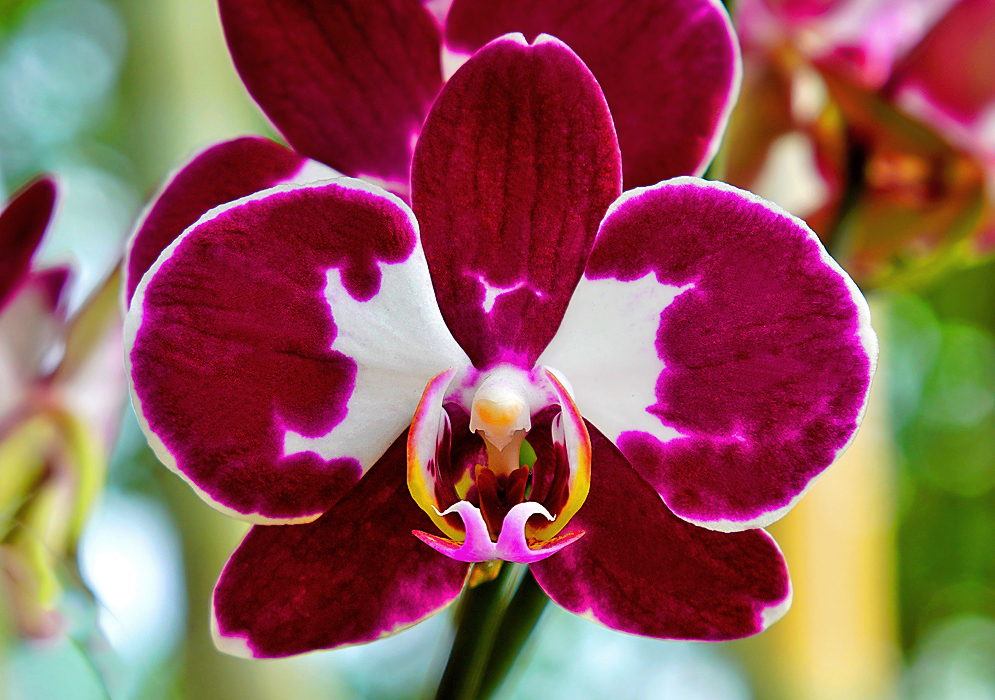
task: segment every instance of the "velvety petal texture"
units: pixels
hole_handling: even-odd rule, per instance
[[[373,177],[394,191],[406,191],[413,143],[432,102],[442,86],[439,27],[419,0],[220,0],[221,17],[232,58],[250,93],[295,149],[348,175]]]
[[[431,522],[410,496],[405,481],[405,438],[403,434],[357,486],[318,521],[303,525],[254,527],[228,562],[215,589],[213,630],[218,648],[239,656],[276,657],[371,641],[406,628],[447,606],[459,594],[470,566],[438,554],[411,534],[412,528],[433,530]]]
[[[421,226],[423,243],[442,314],[453,334],[480,370],[504,361],[529,370],[556,330],[589,253],[602,215],[621,191],[620,159],[607,105],[594,77],[571,50],[554,38],[542,36],[530,46],[520,34],[496,40],[474,56],[450,80],[430,113],[416,148],[412,174],[413,206]]]
[[[626,188],[648,185],[679,175],[700,174],[714,156],[739,90],[741,70],[738,46],[726,9],[716,0],[609,0],[598,2],[572,0],[454,0],[447,19],[446,42],[452,50],[471,53],[502,33],[521,32],[531,41],[542,32],[557,37],[576,51],[598,80],[610,106],[622,153]]]
[[[215,210],[170,245],[143,279],[134,297],[125,330],[135,406],[151,445],[161,460],[194,484],[201,496],[221,510],[254,522],[298,522],[311,520],[327,510],[379,458],[409,422],[426,382],[443,369],[469,362],[446,329],[435,303],[413,215],[398,198],[362,181],[342,178],[327,183],[271,189]]]
[[[791,603],[791,588],[786,565],[774,540],[761,529],[735,533],[719,533],[693,525],[673,515],[650,486],[633,470],[613,444],[591,426],[594,461],[590,496],[567,528],[567,532],[583,528],[587,533],[555,556],[530,566],[536,580],[555,602],[574,613],[617,630],[660,638],[714,640],[739,638],[763,631],[786,612]],[[546,448],[538,439],[535,445],[540,455]]]
[[[51,217],[55,202],[56,188],[54,180],[43,178],[31,184],[15,195],[0,214],[0,307],[1,309],[28,273],[31,259],[40,242]]]
[[[804,223],[754,195],[723,184],[678,177],[654,187],[628,192],[606,216],[584,275],[556,337],[540,360],[569,376],[582,414],[618,445],[634,467],[680,517],[717,530],[738,530],[765,525],[782,516],[827,466],[848,446],[860,422],[877,356],[877,345],[865,300]]]
[[[259,137],[245,137],[215,145],[199,154],[172,175],[139,222],[128,246],[125,268],[125,293],[128,304],[142,277],[168,245],[212,208],[280,184],[304,183],[338,176],[336,172],[298,155],[274,142]]]

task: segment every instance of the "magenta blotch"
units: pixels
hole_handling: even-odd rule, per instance
[[[375,297],[380,285],[379,263],[404,261],[417,242],[408,215],[379,196],[334,184],[316,187],[274,192],[216,214],[180,239],[136,298],[142,313],[130,357],[136,395],[150,430],[160,440],[180,471],[213,501],[239,513],[271,519],[297,519],[325,512],[361,475],[359,462],[346,458],[326,462],[312,452],[284,456],[284,428],[311,437],[322,436],[343,419],[356,377],[355,360],[331,349],[337,330],[324,294],[327,269],[338,268],[346,292],[359,302]]]

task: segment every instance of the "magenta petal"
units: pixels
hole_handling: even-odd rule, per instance
[[[28,272],[31,259],[48,225],[55,204],[56,186],[51,179],[43,178],[29,185],[16,194],[0,214],[0,307],[1,309]]]
[[[269,140],[256,137],[244,137],[216,145],[199,154],[174,174],[139,223],[128,247],[124,281],[126,298],[129,303],[140,280],[165,248],[186,229],[212,208],[282,183],[291,181],[309,164],[308,160]]]
[[[752,194],[724,185],[691,178],[678,178],[651,188],[626,193],[607,215],[585,273],[558,332],[541,361],[563,372],[572,381],[581,413],[619,446],[634,468],[661,494],[671,510],[681,517],[713,529],[737,530],[763,526],[781,517],[817,477],[848,446],[861,419],[878,353],[865,299],[804,223]]]
[[[403,435],[349,494],[317,521],[303,525],[254,527],[227,563],[214,592],[214,635],[219,649],[242,656],[277,657],[369,641],[402,630],[443,609],[458,596],[469,568],[466,564],[437,554],[411,534],[412,528],[433,529],[432,523],[410,497],[405,481],[405,439]]]
[[[592,426],[590,431],[594,453],[590,496],[566,529],[585,529],[587,534],[556,555],[530,566],[538,582],[554,601],[566,609],[617,630],[660,638],[715,640],[738,638],[761,632],[784,614],[790,605],[791,589],[786,565],[774,540],[762,529],[723,534],[694,526],[673,515],[649,486],[633,471],[619,451]]]
[[[937,23],[921,42],[898,66],[889,88],[910,110],[948,134],[958,143],[995,155],[995,0],[961,0]]]
[[[619,156],[608,108],[593,76],[573,53],[560,42],[545,36],[530,47],[520,35],[498,39],[469,60],[449,81],[430,113],[416,148],[412,174],[413,206],[421,225],[422,239],[443,317],[456,338],[479,369],[504,360],[529,369],[555,331],[589,253],[601,217],[621,190]]]
[[[190,481],[208,503],[253,522],[312,520],[329,508],[375,462],[410,421],[425,383],[444,368],[469,363],[446,329],[432,295],[431,283],[411,212],[398,198],[359,180],[344,178],[298,188],[274,188],[214,210],[167,248],[137,288],[125,327],[136,409],[151,444],[162,461]]]
[[[674,176],[701,173],[714,155],[739,90],[741,67],[737,43],[727,13],[720,3],[707,0],[610,0],[590,3],[579,0],[455,0],[446,22],[446,41],[458,51],[471,52],[495,37],[510,32],[523,32],[529,40],[544,32],[557,37],[570,46],[590,68],[603,89],[613,116],[622,154],[626,187],[649,185]]]
[[[220,0],[221,18],[233,60],[250,93],[295,149],[348,175],[371,176],[391,185],[396,192],[407,187],[412,145],[431,104],[442,85],[439,30],[433,18],[418,0]]]

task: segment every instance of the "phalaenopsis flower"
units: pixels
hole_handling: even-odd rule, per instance
[[[168,185],[133,238],[129,288],[134,288],[125,333],[135,408],[153,450],[213,506],[256,524],[223,570],[214,595],[214,632],[219,648],[236,654],[279,656],[377,639],[434,614],[458,597],[474,561],[526,562],[551,599],[569,610],[623,631],[668,638],[723,639],[758,633],[785,612],[792,593],[783,557],[762,527],[784,514],[851,440],[862,415],[877,352],[865,301],[804,223],[745,191],[687,176],[621,192],[626,145],[619,146],[613,122],[626,123],[578,55],[558,38],[508,33],[475,52],[437,94],[407,90],[419,61],[411,43],[328,44],[342,32],[401,29],[423,9],[410,3],[221,3],[230,45],[249,87],[295,146],[350,174],[372,176],[410,198],[411,204],[365,180],[342,177],[303,183],[321,168],[268,142],[242,139],[200,155]],[[722,9],[710,2],[652,3],[563,15],[609,37],[629,26],[628,7],[670,22],[664,38],[633,34],[630,79],[683,108],[679,86],[698,82],[711,96],[699,106],[711,131],[700,139],[679,119],[665,135],[643,134],[667,152],[677,173],[704,167],[738,83],[737,53]],[[411,112],[390,103],[371,123],[354,98],[360,64]],[[400,120],[404,137],[382,145],[364,131],[432,104],[426,121]],[[335,63],[275,62],[271,51],[287,48],[290,37],[321,59],[331,50]],[[218,197],[249,186],[276,185],[201,213]],[[417,24],[430,48],[438,49],[438,30],[426,14]],[[317,137],[355,151],[357,162],[315,147]],[[648,71],[659,54],[680,62],[659,76]],[[409,189],[400,186],[408,150],[415,139]],[[696,58],[723,57],[695,78]],[[520,448],[527,440],[537,459],[523,464]],[[663,44],[667,53],[637,50]]]

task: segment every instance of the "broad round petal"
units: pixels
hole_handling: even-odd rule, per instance
[[[125,267],[125,302],[129,303],[142,277],[166,247],[204,214],[213,208],[277,185],[328,179],[339,174],[294,153],[281,145],[260,137],[243,137],[208,148],[172,174],[161,191],[141,218],[129,242]]]
[[[455,50],[470,53],[495,37],[510,32],[523,32],[529,40],[544,32],[557,37],[571,47],[590,68],[603,89],[613,116],[622,154],[626,187],[649,185],[674,176],[702,173],[716,152],[740,87],[741,67],[738,45],[726,10],[718,0],[610,0],[599,2],[572,0],[454,0],[446,23],[446,42]]]
[[[56,185],[50,178],[42,178],[32,183],[15,195],[0,214],[0,307],[1,309],[27,274],[30,267],[30,262],[49,222],[55,203]]]
[[[551,558],[530,566],[539,584],[555,602],[570,611],[616,630],[659,638],[713,640],[740,638],[763,631],[786,612],[791,603],[791,588],[786,565],[774,540],[762,529],[723,534],[695,526],[673,515],[609,440],[590,427],[594,456],[591,492],[583,507],[573,518],[568,530],[584,529],[587,534]]]
[[[295,150],[349,175],[375,178],[394,192],[406,192],[413,143],[427,113],[442,84],[439,30],[432,17],[418,0],[220,0],[221,17],[232,58],[250,93]]]
[[[433,529],[430,521],[411,498],[405,482],[405,439],[403,434],[358,485],[319,520],[305,525],[254,526],[227,564],[214,591],[213,632],[218,649],[238,656],[277,657],[371,641],[406,628],[443,609],[459,595],[470,566],[438,554],[411,534],[412,529]]]
[[[620,192],[621,182],[618,148],[606,103],[593,76],[570,49],[552,37],[540,37],[533,46],[518,35],[500,38],[476,54],[452,77],[435,104],[416,147],[412,176],[412,195],[437,296],[446,323],[479,370],[504,361],[529,370],[554,333],[591,249],[600,219]]]
[[[139,284],[126,322],[125,333],[135,407],[149,441],[161,460],[192,483],[204,499],[224,511],[254,522],[311,520],[327,510],[384,452],[411,419],[425,382],[444,368],[469,363],[446,329],[435,303],[413,215],[398,198],[362,181],[342,178],[324,184],[274,188],[214,210],[168,247]]]
[[[580,412],[620,447],[635,469],[660,493],[671,510],[681,517],[712,529],[739,530],[766,525],[782,516],[827,466],[848,446],[861,419],[878,351],[865,299],[804,223],[756,196],[727,185],[680,177],[651,188],[629,192],[615,204],[605,219],[585,273],[559,331],[540,361],[556,368],[571,380]]]

